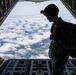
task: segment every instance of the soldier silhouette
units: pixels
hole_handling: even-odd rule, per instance
[[[51,4],[47,6],[46,5],[45,9],[40,11],[40,13],[47,17],[47,19],[51,22],[53,22],[50,32],[51,32],[50,39],[51,40],[53,41],[50,43],[49,52],[49,57],[51,58],[52,70],[52,75],[65,75],[64,71],[65,72],[67,62],[69,58],[69,56],[76,57],[75,53],[76,55],[76,37],[75,39],[76,35],[75,32],[76,34],[76,25],[74,24],[63,21],[61,17],[58,17],[59,10],[57,6],[55,4]]]

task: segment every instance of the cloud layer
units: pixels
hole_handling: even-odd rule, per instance
[[[19,2],[16,6],[12,11],[8,17],[0,28],[0,56],[6,59],[10,59],[13,58],[18,59],[16,58],[20,59],[24,58],[25,59],[34,59],[39,58],[37,59],[45,58],[43,59],[48,58],[49,58],[48,55],[48,51],[50,42],[49,38],[50,32],[50,30],[52,23],[49,23],[46,18],[47,17],[44,17],[41,13],[40,15],[40,10],[44,9],[45,6],[51,3],[53,3],[57,5],[59,7],[60,11],[59,16],[63,18],[64,20],[74,23],[76,23],[76,21],[73,17],[63,5],[60,1],[61,0],[55,1],[54,1],[50,0],[52,1],[47,1],[39,3],[29,2],[27,1],[23,2]],[[67,12],[64,12],[65,11]],[[67,16],[64,16],[65,15]]]

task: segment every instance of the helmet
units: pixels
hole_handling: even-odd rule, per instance
[[[58,7],[56,5],[52,4],[49,5],[45,7],[45,9],[40,11],[40,13],[45,15],[46,16],[50,15],[53,16],[57,16],[59,11]]]

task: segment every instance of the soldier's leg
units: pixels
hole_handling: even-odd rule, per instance
[[[67,60],[68,62],[68,57],[66,53],[64,54],[65,53],[61,54],[63,53],[59,54],[61,53],[58,54],[57,55],[53,49],[52,60],[52,75],[66,75],[64,73],[66,66]]]

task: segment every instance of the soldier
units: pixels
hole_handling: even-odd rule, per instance
[[[75,40],[76,42],[76,39],[74,39],[72,38],[76,36],[76,35],[72,35],[74,34],[75,31],[76,33],[76,29],[72,31],[69,30],[72,29],[76,28],[76,26],[75,25],[64,21],[59,17],[58,16],[59,10],[57,6],[53,4],[51,4],[47,6],[46,5],[45,9],[40,11],[40,13],[47,17],[47,19],[51,22],[53,22],[53,24],[50,31],[51,32],[50,39],[51,41],[52,39],[52,41],[49,48],[49,56],[52,60],[51,59],[52,63],[51,62],[52,66],[52,75],[65,75],[64,70],[65,72],[66,64],[70,55],[71,55],[71,56],[76,54],[72,53],[74,50],[76,53],[76,47],[75,49],[76,46],[73,45],[76,45],[74,42]],[[68,37],[71,36],[73,37]]]

